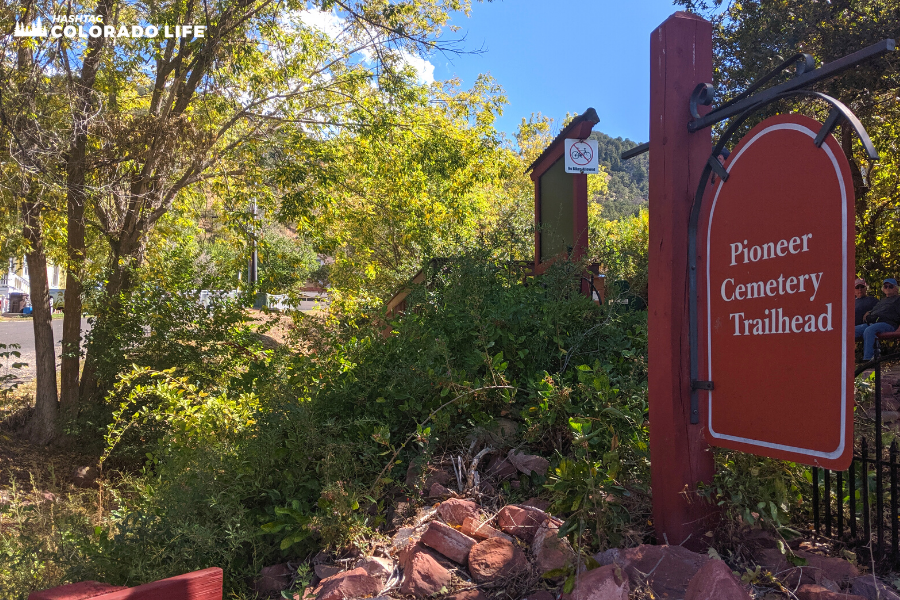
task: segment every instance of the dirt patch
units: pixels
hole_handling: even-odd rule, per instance
[[[30,489],[34,486],[57,490],[72,484],[72,476],[77,468],[97,463],[95,458],[73,450],[55,446],[50,448],[34,446],[15,432],[0,429],[0,492],[15,487],[19,489]]]
[[[286,344],[290,338],[291,332],[294,327],[293,321],[288,315],[272,312],[266,312],[254,309],[248,309],[247,312],[250,325],[259,336],[263,344],[266,349],[271,349],[270,346],[278,346]]]
[[[24,426],[33,408],[35,385],[32,381],[0,396],[0,495],[14,486],[19,489],[31,489],[35,486],[56,490],[70,486],[73,482],[73,474],[77,468],[96,464],[98,457],[93,457],[63,444],[57,444],[46,447],[32,445],[23,435]]]

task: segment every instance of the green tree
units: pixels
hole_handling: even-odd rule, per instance
[[[601,204],[603,217],[608,220],[615,220],[628,216],[635,216],[648,205],[649,183],[648,175],[649,165],[649,155],[645,153],[626,161],[621,159],[621,153],[639,145],[630,139],[614,138],[595,130],[590,137],[598,141],[599,164],[605,168],[609,176],[608,184],[604,193],[594,195],[589,200]]]
[[[55,120],[66,134],[42,150],[66,168],[63,176],[38,172],[44,185],[52,183],[66,190],[71,284],[76,297],[83,273],[85,226],[92,226],[104,236],[109,251],[105,286],[110,310],[131,290],[134,275],[144,261],[148,234],[189,188],[205,181],[224,182],[237,196],[266,179],[259,176],[262,161],[279,131],[291,127],[310,136],[332,136],[357,118],[372,121],[379,110],[402,102],[410,81],[407,58],[423,52],[452,49],[453,44],[437,37],[452,11],[469,9],[466,0],[428,0],[399,4],[362,0],[310,4],[296,0],[228,0],[215,4],[164,2],[150,6],[127,0],[61,4],[43,0],[17,16],[27,21],[38,14],[47,21],[55,14],[95,14],[116,28],[140,24],[168,25],[190,23],[207,28],[202,38],[89,38],[87,45],[67,37],[26,42],[40,68],[30,70],[32,92],[23,96],[34,104],[39,98],[36,91],[54,79],[49,73],[60,74],[62,107]],[[89,349],[81,385],[83,397],[93,397],[98,389]],[[77,370],[64,360],[64,393],[69,394],[77,382]],[[67,298],[67,327],[81,316],[77,298]],[[66,359],[78,354],[77,330],[63,341]],[[322,20],[338,24],[335,30],[324,31],[313,23]],[[4,54],[4,70],[15,69],[8,52]]]
[[[896,38],[900,27],[900,2],[876,0],[819,2],[759,0],[729,3],[701,0],[677,0],[679,4],[702,14],[714,23],[715,83],[720,101],[736,95],[788,57],[802,51],[813,56],[817,65],[830,62],[886,38]],[[900,64],[893,54],[868,62],[815,85],[816,89],[833,96],[849,106],[861,120],[881,155],[878,162],[869,161],[847,127],[838,133],[851,164],[856,198],[857,271],[875,280],[900,272],[900,238],[896,225],[900,216],[900,188],[895,184],[900,175],[896,132],[900,115],[897,98],[900,91]],[[828,109],[822,104],[793,102],[789,105],[773,105],[770,111],[799,110],[823,121]],[[773,84],[790,76],[789,71]]]
[[[310,237],[319,252],[335,258],[330,270],[333,298],[339,303],[346,301],[348,308],[386,296],[417,271],[428,258],[450,256],[478,242],[478,234],[489,229],[496,216],[495,200],[502,195],[502,182],[513,171],[514,155],[502,147],[492,125],[503,100],[495,83],[482,76],[471,90],[458,90],[452,83],[414,90],[390,118],[335,137],[314,141],[305,136],[293,139],[279,170],[278,183],[285,191],[280,218],[297,223],[298,232]]]
[[[271,294],[296,294],[304,285],[310,276],[319,266],[316,255],[311,246],[305,239],[292,235],[290,231],[280,227],[270,226],[261,236],[259,267],[259,291]]]

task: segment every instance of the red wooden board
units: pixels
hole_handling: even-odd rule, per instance
[[[129,588],[124,588],[91,582],[71,584],[38,592],[32,592],[29,596],[29,600],[123,600],[223,600],[223,572],[221,568],[213,567]]]
[[[820,149],[813,142],[822,125],[813,119],[797,115],[780,115],[761,122],[741,140],[724,165],[730,177],[724,182],[717,178],[707,187],[698,239],[698,282],[700,318],[700,378],[713,381],[714,390],[700,392],[705,434],[709,444],[839,470],[847,468],[852,459],[853,435],[853,282],[855,261],[854,198],[849,165],[837,141],[830,134]]]

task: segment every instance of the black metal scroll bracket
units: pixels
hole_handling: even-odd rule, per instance
[[[826,137],[838,123],[844,120],[849,123],[860,139],[869,157],[876,161],[879,157],[866,131],[859,120],[844,104],[833,98],[822,93],[804,90],[793,90],[770,96],[753,104],[735,119],[718,140],[702,173],[695,197],[690,217],[688,235],[689,244],[688,267],[689,289],[691,406],[690,420],[692,424],[699,424],[699,401],[698,390],[713,390],[713,381],[699,381],[698,341],[697,239],[697,232],[705,191],[713,173],[719,176],[723,182],[727,182],[728,173],[718,159],[729,140],[748,118],[771,103],[791,96],[803,96],[816,98],[829,103],[832,107],[828,117],[814,140],[816,146],[820,148]]]
[[[688,130],[693,133],[726,119],[744,112],[761,104],[768,104],[783,93],[800,89],[833,76],[860,63],[895,50],[895,43],[893,39],[885,39],[849,55],[826,64],[817,69],[809,70],[813,60],[808,55],[798,54],[784,62],[751,86],[743,93],[702,117],[696,116],[696,104],[694,104],[694,119],[688,123]],[[797,75],[788,81],[771,87],[753,95],[749,94],[789,66],[799,60],[803,60],[797,71]],[[700,104],[710,105],[701,101],[712,97],[711,90],[704,89],[710,84],[699,84],[693,94],[701,97],[697,99]]]

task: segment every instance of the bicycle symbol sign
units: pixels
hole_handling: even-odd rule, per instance
[[[567,173],[598,173],[598,149],[596,140],[587,140],[565,139],[565,169]]]
[[[572,145],[569,151],[571,159],[575,164],[583,166],[589,164],[593,156],[593,152],[589,145],[582,142],[577,142]]]

